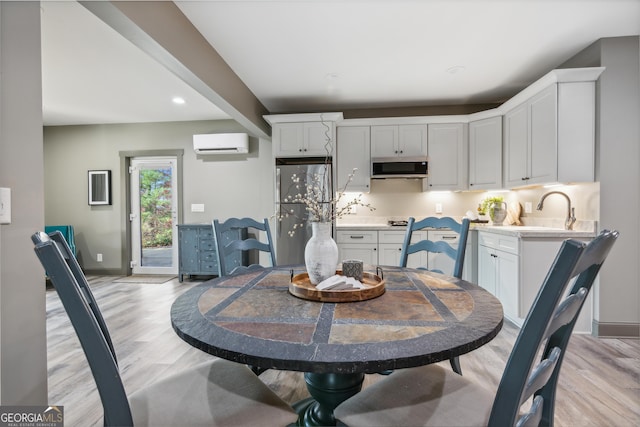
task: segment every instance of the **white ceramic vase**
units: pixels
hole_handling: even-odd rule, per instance
[[[312,236],[305,246],[305,264],[311,283],[315,285],[332,276],[336,273],[338,262],[338,248],[336,243],[331,236],[332,226],[332,222],[312,222]]]

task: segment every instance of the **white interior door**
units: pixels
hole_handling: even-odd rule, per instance
[[[175,157],[140,157],[131,159],[130,175],[131,189],[131,210],[130,217],[131,223],[132,269],[133,274],[178,274],[177,214],[178,210],[177,161]]]

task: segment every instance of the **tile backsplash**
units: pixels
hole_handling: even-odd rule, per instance
[[[540,187],[501,192],[422,192],[422,183],[418,180],[388,179],[390,180],[372,180],[371,192],[362,194],[362,199],[377,209],[372,212],[363,208],[357,209],[355,214],[345,217],[342,222],[386,222],[386,219],[405,219],[410,216],[418,218],[429,216],[442,216],[463,217],[468,210],[476,211],[478,204],[485,198],[491,195],[502,195],[507,204],[520,203],[522,207],[522,217],[525,224],[543,220],[556,219],[565,219],[567,212],[567,203],[563,197],[555,195],[546,198],[543,211],[537,211],[536,207],[542,195],[550,191],[562,191],[570,197],[578,221],[597,221],[599,217],[600,183],[569,185],[551,188]],[[531,203],[532,213],[525,213],[525,202]],[[442,208],[441,214],[436,212],[437,206]]]

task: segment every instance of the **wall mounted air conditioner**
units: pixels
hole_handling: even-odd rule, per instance
[[[231,154],[248,153],[248,134],[244,133],[222,133],[220,134],[209,134],[193,135],[193,145],[195,153],[202,155],[227,154]]]

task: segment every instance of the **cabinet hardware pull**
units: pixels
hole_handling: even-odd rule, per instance
[[[353,239],[362,239],[365,237],[362,235],[351,235],[350,238]]]
[[[458,237],[456,236],[442,236],[442,239],[447,240],[454,240]]]

